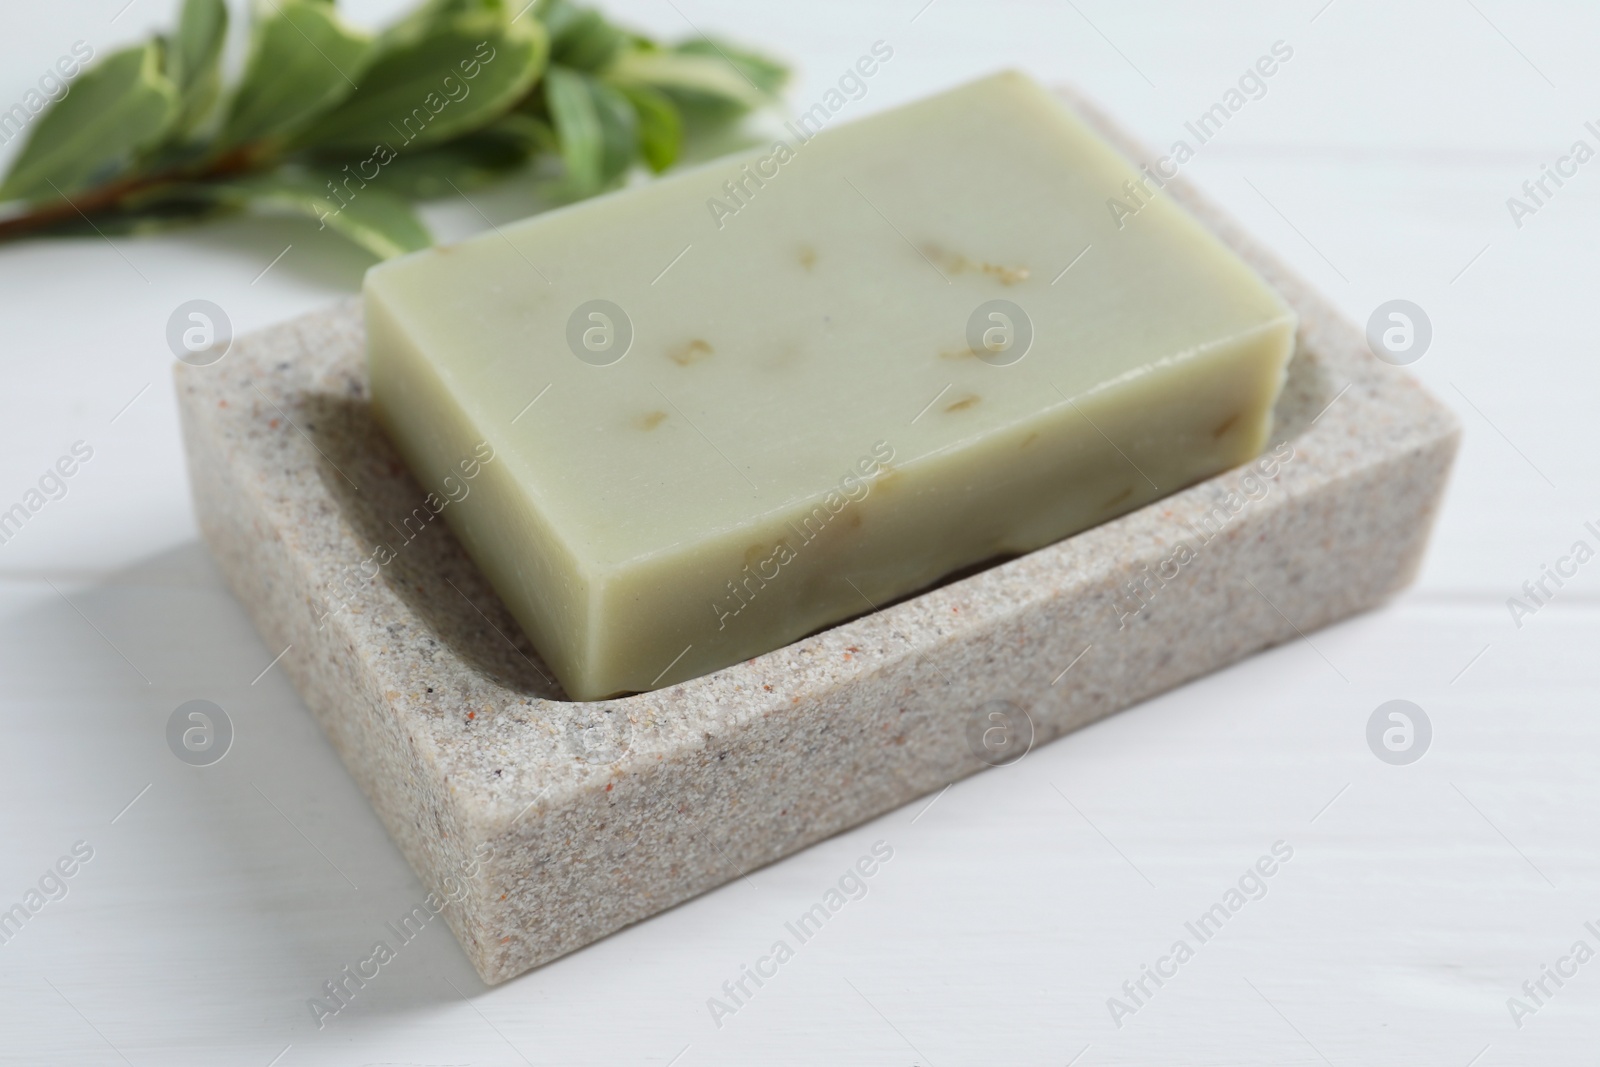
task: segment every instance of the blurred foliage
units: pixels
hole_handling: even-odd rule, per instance
[[[727,42],[701,39],[665,46],[612,24],[599,11],[562,0],[541,0],[515,11],[503,0],[430,0],[375,36],[346,24],[330,0],[277,0],[254,9],[247,57],[237,83],[225,88],[220,65],[229,16],[222,0],[184,0],[174,32],[102,57],[31,123],[26,142],[0,184],[0,239],[53,234],[147,232],[243,211],[310,215],[382,259],[427,246],[431,240],[410,202],[450,195],[523,173],[542,156],[561,161],[561,196],[583,198],[619,185],[636,167],[659,173],[680,158],[690,140],[712,141],[747,112],[774,103],[789,73],[782,64]]]

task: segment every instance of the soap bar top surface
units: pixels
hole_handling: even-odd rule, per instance
[[[1238,388],[1242,436],[1220,460],[1207,459],[1161,493],[1243,460],[1262,444],[1295,324],[1286,303],[1210,233],[1150,186],[1128,197],[1140,174],[1052,96],[1025,77],[1008,72],[802,140],[798,137],[372,268],[365,286],[377,415],[425,483],[477,439],[492,445],[502,489],[523,497],[522,517],[476,520],[466,506],[447,515],[459,531],[478,520],[527,527],[527,545],[550,565],[536,575],[517,560],[516,530],[462,537],[569,688],[602,696],[559,662],[605,641],[604,586],[639,564],[679,557],[693,570],[696,545],[768,529],[838,491],[846,475],[905,473],[973,459],[996,434],[1019,440],[1069,418],[1092,418],[1096,397],[1136,398],[1174,368],[1229,348],[1265,344],[1263,387]],[[558,572],[572,606],[526,604],[535,578],[547,585]],[[705,563],[698,613],[731,574]],[[957,480],[1008,476],[997,460],[959,469]],[[813,627],[822,621],[814,605],[777,626]],[[992,549],[1026,550],[1039,537],[996,538]],[[1144,434],[1165,418],[1155,397],[1151,426],[1118,424]],[[870,602],[911,590],[877,583]],[[1133,216],[1107,208],[1111,197],[1140,206]],[[736,658],[766,650],[746,643],[724,649]],[[1154,497],[1141,482],[1131,507]]]
[[[1055,100],[1019,76],[999,76],[899,110],[830,131],[779,163],[770,149],[706,166],[641,188],[545,215],[374,269],[369,285],[437,362],[455,396],[553,517],[575,554],[613,564],[744,523],[756,512],[827,491],[878,440],[889,440],[901,465],[1180,357],[1200,343],[1228,338],[1287,317],[1282,300],[1181,210],[1158,198],[1119,230],[1106,206],[1131,169]],[[965,338],[971,311],[993,297],[1020,304],[1033,324],[1033,355],[1001,369],[973,357]],[[624,358],[604,368],[575,359],[566,339],[568,320],[577,306],[599,298],[622,308],[634,333]],[[744,182],[746,204],[730,215],[706,202],[735,206],[725,181]],[[604,344],[605,322],[584,318],[592,344]]]

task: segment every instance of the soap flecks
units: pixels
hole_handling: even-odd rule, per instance
[[[674,362],[681,366],[688,366],[710,357],[714,351],[711,345],[703,339],[695,338],[668,350],[667,356]]]
[[[802,267],[809,271],[814,267],[817,258],[815,249],[809,245],[801,245],[798,250],[797,257],[799,262]]]
[[[1027,267],[1006,267],[985,262],[980,265],[979,269],[985,273],[995,276],[1005,285],[1012,285],[1025,280],[1031,275]]]
[[[1004,285],[1009,286],[1025,281],[1030,277],[1030,269],[1025,266],[1008,266],[987,261],[974,260],[963,254],[946,249],[936,243],[926,243],[920,250],[948,274],[957,274],[973,271],[994,277]]]
[[[1235,413],[1229,417],[1212,431],[1212,435],[1214,439],[1219,439],[1229,432],[1239,419],[1239,413]]]
[[[654,429],[667,419],[667,415],[664,411],[654,410],[635,418],[635,425],[642,431],[649,431]]]
[[[981,402],[981,396],[974,394],[968,394],[947,405],[943,410],[947,413],[952,413],[969,409]]]

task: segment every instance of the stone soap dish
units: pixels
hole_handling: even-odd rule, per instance
[[[203,536],[270,647],[294,646],[281,662],[423,882],[456,900],[444,913],[485,982],[499,982],[955,780],[1261,649],[1379,604],[1411,580],[1421,557],[1459,439],[1455,419],[1408,377],[1372,357],[1360,332],[1185,183],[1165,187],[1282,292],[1300,315],[1298,346],[1276,413],[1275,446],[1261,458],[1103,525],[716,673],[646,694],[585,704],[568,700],[369,416],[361,306],[354,300],[238,340],[228,357],[210,367],[179,366],[177,376],[191,477]],[[1080,102],[1083,115],[1134,159],[1150,158]]]

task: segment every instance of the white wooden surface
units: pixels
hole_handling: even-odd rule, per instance
[[[1600,102],[1592,55],[1600,13],[1576,2],[1315,0],[1221,4],[1076,2],[612,0],[608,9],[660,34],[708,28],[777,47],[801,68],[790,100],[804,108],[879,38],[896,53],[852,111],[861,115],[1007,64],[1079,84],[1152,142],[1167,143],[1280,38],[1295,56],[1186,170],[1359,320],[1395,296],[1417,301],[1434,321],[1434,347],[1413,369],[1464,418],[1465,446],[1421,583],[1391,607],[1238,665],[830,841],[490,992],[479,984],[443,923],[432,924],[321,1030],[305,1002],[425,895],[278,669],[198,544],[185,483],[162,329],[173,307],[198,296],[220,303],[240,330],[277,321],[356,289],[365,262],[311,226],[240,222],[156,239],[33,243],[0,248],[0,508],[11,505],[78,439],[95,455],[0,553],[0,904],[16,902],[79,840],[95,854],[0,952],[0,1062],[90,1065],[579,1064],[1559,1064],[1591,1057],[1600,1013],[1600,961],[1585,964],[1517,1027],[1506,1002],[1600,923],[1600,725],[1595,722],[1598,561],[1517,629],[1504,603],[1600,518],[1593,313],[1600,225],[1600,161],[1584,169],[1518,230],[1504,201],[1581,136]],[[100,0],[29,6],[12,0],[0,41],[0,105],[8,105],[78,38],[101,51],[170,19],[173,0]],[[1119,1029],[1106,1004],[1279,839],[1295,849],[1290,862]],[[853,901],[718,1028],[706,1005],[879,839],[895,853]],[[238,730],[227,759],[200,770],[174,759],[162,734],[172,708],[197,696],[223,704]],[[1434,723],[1432,750],[1414,766],[1389,767],[1368,751],[1363,729],[1375,706],[1397,696],[1422,704]],[[437,233],[456,237],[482,224],[465,204],[430,208]],[[516,217],[527,201],[510,191],[479,198],[498,219]],[[392,2],[347,3],[358,20],[379,21]]]

